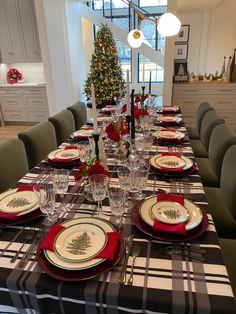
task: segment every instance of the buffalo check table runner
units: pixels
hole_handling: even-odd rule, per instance
[[[125,238],[134,233],[134,241],[139,243],[141,251],[135,262],[134,271],[133,286],[120,285],[118,281],[122,266],[123,259],[108,272],[98,277],[86,281],[74,282],[60,281],[51,277],[41,270],[36,259],[36,246],[27,264],[23,269],[19,267],[20,255],[14,264],[9,261],[20,248],[29,232],[38,233],[43,227],[41,218],[20,225],[0,226],[0,313],[64,314],[81,313],[91,314],[100,313],[104,314],[129,313],[168,313],[185,314],[189,313],[210,314],[236,313],[234,299],[230,283],[219,245],[217,236],[210,209],[207,204],[200,178],[196,170],[194,173],[185,177],[160,177],[150,171],[147,187],[144,192],[149,195],[155,195],[160,188],[170,193],[181,194],[195,202],[202,210],[207,212],[209,223],[207,230],[202,236],[189,242],[178,243],[181,250],[188,255],[166,255],[161,248],[167,245],[176,245],[176,243],[164,242],[150,237],[142,232],[133,224],[130,211],[124,214],[124,231]],[[96,213],[96,203],[87,202],[83,195],[83,186],[79,183],[74,181],[73,169],[71,169],[68,191],[65,195],[65,202],[69,208],[68,212],[60,214],[59,224],[66,220],[84,216],[89,217]],[[42,180],[49,178],[51,167],[42,162],[20,180],[17,185],[38,183]],[[190,158],[194,158],[191,147],[188,141],[176,146],[161,146],[153,145],[149,155],[159,152],[179,152]],[[108,154],[108,166],[111,173],[111,182],[118,185],[118,180],[116,170],[118,166],[111,150]],[[204,251],[204,261],[195,260],[190,250],[197,247]],[[113,220],[108,198],[103,201],[103,209],[109,220]],[[127,271],[129,276],[133,259],[129,256]],[[183,125],[177,129],[182,132],[187,132]],[[26,244],[23,248],[23,252],[27,251],[30,244]]]

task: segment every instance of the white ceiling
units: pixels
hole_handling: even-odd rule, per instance
[[[220,3],[225,0],[177,0],[177,12],[180,13],[192,13],[210,11],[214,9],[214,8],[220,4]]]

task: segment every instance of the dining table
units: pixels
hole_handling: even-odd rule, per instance
[[[106,271],[102,270],[102,266],[94,269],[77,271],[71,270],[60,270],[59,274],[46,268],[37,249],[41,238],[36,236],[46,229],[43,223],[43,217],[39,215],[16,223],[12,220],[7,223],[0,219],[0,313],[64,314],[81,313],[91,314],[100,313],[116,314],[121,313],[134,313],[211,314],[221,314],[236,313],[235,301],[226,267],[223,258],[210,208],[207,201],[196,165],[193,172],[179,176],[169,175],[165,176],[150,169],[145,192],[147,196],[154,197],[160,193],[167,193],[182,196],[199,207],[204,214],[204,227],[186,239],[173,235],[154,236],[138,220],[136,209],[140,206],[140,202],[135,201],[133,207],[125,211],[123,215],[123,227],[121,231],[122,237],[116,262],[107,266]],[[70,166],[69,185],[63,201],[69,210],[59,213],[58,225],[74,219],[85,217],[96,217],[98,203],[89,201],[85,198],[83,183],[74,180],[74,175],[78,165]],[[195,163],[193,152],[187,135],[186,126],[183,122],[170,128],[185,134],[185,140],[177,144],[158,143],[154,142],[149,152],[150,156],[162,153],[181,153]],[[132,285],[119,283],[126,250],[127,238],[133,234],[133,245],[138,243],[140,251],[135,260]],[[38,184],[44,180],[49,180],[52,171],[55,167],[44,159],[17,182],[15,187]],[[107,164],[111,184],[119,185],[117,169],[121,164],[110,146],[107,152]],[[22,252],[14,262],[9,262],[20,249],[28,234],[33,232],[34,240],[24,245],[23,252],[27,251],[35,240],[35,244],[26,265],[21,266]],[[108,195],[103,201],[103,211],[108,221],[112,222],[114,217],[109,202]],[[126,274],[130,275],[133,258],[129,254]],[[76,143],[76,139],[70,138],[62,147]],[[173,250],[178,249],[178,253],[168,254],[167,246]],[[56,202],[58,207],[60,200],[59,195]],[[101,271],[96,273],[97,268]]]

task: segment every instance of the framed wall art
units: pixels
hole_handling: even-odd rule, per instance
[[[177,60],[186,60],[188,55],[188,45],[187,43],[185,44],[175,44],[174,59]]]
[[[178,34],[176,36],[175,41],[176,43],[181,42],[188,42],[189,40],[190,25],[182,25],[180,30]]]

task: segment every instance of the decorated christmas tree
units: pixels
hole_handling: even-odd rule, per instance
[[[87,97],[91,98],[91,82],[94,86],[96,102],[99,104],[121,98],[125,95],[125,82],[122,75],[122,71],[121,66],[118,59],[117,49],[115,43],[112,33],[107,25],[102,24],[100,29],[98,30],[95,42],[94,43],[94,51],[92,57],[89,74],[85,84],[85,92]]]

